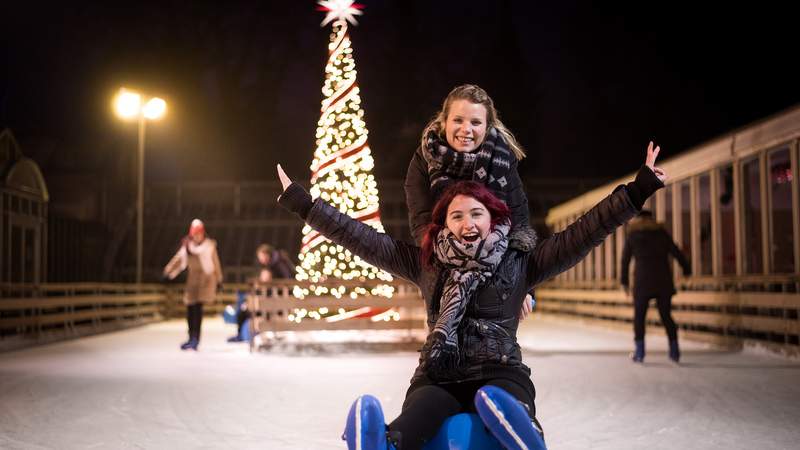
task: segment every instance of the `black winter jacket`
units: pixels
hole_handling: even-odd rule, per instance
[[[474,300],[469,305],[459,328],[461,359],[464,363],[462,372],[454,381],[478,380],[504,376],[520,380],[522,386],[530,385],[530,369],[522,363],[520,348],[516,339],[521,304],[530,288],[570,268],[582,259],[609,234],[636,214],[646,198],[663,185],[648,168],[642,167],[634,182],[621,186],[563,231],[541,241],[530,252],[508,249],[493,277],[479,289]],[[280,204],[299,215],[313,228],[335,243],[348,249],[369,263],[418,285],[426,303],[428,325],[431,330],[437,319],[440,295],[446,271],[437,265],[427,270],[420,261],[420,248],[392,238],[342,213],[321,199],[311,200],[311,196],[297,183],[292,183],[279,199]],[[422,366],[423,356],[412,380],[412,384],[427,378]]]
[[[622,254],[620,272],[620,282],[624,287],[629,285],[629,265],[631,258],[635,258],[633,294],[634,299],[647,299],[675,294],[675,290],[669,255],[673,256],[680,264],[685,275],[691,275],[691,264],[677,246],[662,225],[651,219],[635,219],[628,227],[628,234]]]
[[[410,230],[415,242],[419,245],[426,226],[431,222],[431,214],[436,201],[430,191],[430,180],[427,162],[421,153],[421,148],[417,148],[409,164],[404,184],[409,220]],[[504,201],[511,211],[512,224],[516,230],[521,225],[528,229],[528,233],[533,233],[529,228],[529,217],[528,200],[524,191],[522,183],[517,170],[517,161],[514,157],[508,173],[508,184],[504,192],[491,190],[498,198]],[[525,250],[529,250],[528,246],[518,245],[511,241],[510,246]],[[514,234],[512,241],[518,237]]]
[[[285,251],[281,250],[273,250],[270,256],[270,262],[267,267],[272,272],[273,278],[285,279],[294,278],[295,274],[295,266]]]

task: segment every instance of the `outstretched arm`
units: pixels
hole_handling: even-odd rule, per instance
[[[368,225],[352,218],[320,199],[313,200],[308,192],[300,185],[291,181],[278,164],[278,174],[283,186],[284,191],[278,200],[281,205],[288,210],[297,214],[309,225],[331,241],[345,248],[374,266],[413,282],[417,281],[421,272],[421,266],[418,247],[394,239],[385,233],[381,233]]]
[[[645,164],[639,171],[634,181],[616,188],[612,194],[604,199],[563,231],[543,241],[530,253],[528,268],[528,283],[533,285],[550,278],[572,267],[585,257],[594,247],[599,245],[611,232],[634,216],[642,207],[646,199],[664,185],[667,175],[661,168],[655,167],[655,161],[660,149],[649,142]]]
[[[186,269],[187,263],[187,257],[185,245],[181,245],[179,249],[164,268],[163,271],[163,277],[167,278],[171,280],[178,276],[182,271]]]

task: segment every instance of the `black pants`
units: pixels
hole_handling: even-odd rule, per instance
[[[240,309],[237,313],[237,328],[238,336],[242,336],[242,328],[245,321],[253,315],[249,311]]]
[[[662,323],[666,331],[669,340],[677,340],[677,331],[676,326],[671,314],[671,295],[656,297],[656,302]],[[647,311],[649,306],[650,298],[634,298],[634,330],[635,340],[644,340],[645,332],[645,326]]]
[[[421,449],[427,441],[431,440],[448,417],[463,412],[476,412],[473,401],[475,394],[479,388],[485,385],[493,385],[503,389],[528,406],[530,416],[540,430],[541,428],[534,418],[535,412],[534,399],[530,397],[530,393],[517,383],[508,379],[498,378],[496,379],[444,384],[430,384],[417,387],[412,386],[406,396],[401,413],[388,427],[391,434],[399,432],[401,436],[401,450],[412,450]]]
[[[203,306],[201,302],[187,306],[187,319],[189,335],[189,339],[198,342],[200,337],[203,313]]]

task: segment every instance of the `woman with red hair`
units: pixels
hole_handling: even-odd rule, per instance
[[[379,402],[369,394],[359,397],[350,409],[344,436],[350,449],[419,449],[434,437],[444,421],[455,414],[475,411],[494,436],[507,448],[544,449],[543,433],[535,417],[535,388],[530,378],[531,370],[522,363],[521,350],[516,339],[521,304],[530,288],[574,266],[619,226],[635,216],[649,196],[662,186],[667,174],[653,165],[660,150],[648,145],[646,161],[633,181],[619,187],[565,230],[535,244],[528,252],[509,246],[510,209],[479,182],[461,181],[447,188],[433,208],[431,222],[425,229],[421,248],[394,239],[344,214],[319,198],[315,200],[298,184],[291,181],[278,165],[278,171],[284,190],[278,203],[299,216],[324,236],[375,266],[418,285],[426,302],[429,332],[399,416],[386,426]]]

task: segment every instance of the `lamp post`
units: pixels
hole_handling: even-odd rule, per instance
[[[141,95],[133,91],[121,88],[115,99],[115,109],[118,116],[124,119],[138,119],[138,150],[137,227],[136,272],[136,283],[140,285],[142,276],[143,232],[144,186],[144,153],[146,120],[159,120],[166,113],[166,103],[162,98],[152,97],[143,103]]]

